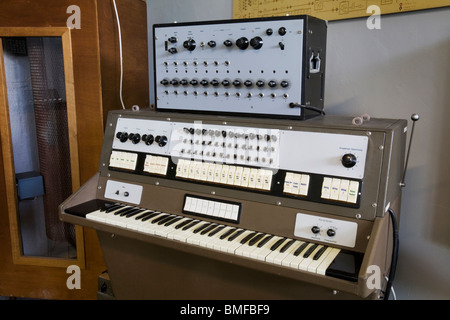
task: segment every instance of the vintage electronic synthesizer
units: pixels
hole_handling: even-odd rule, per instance
[[[154,75],[156,110],[173,111],[234,114],[257,116],[304,119],[319,115],[322,111],[324,103],[327,22],[311,16],[294,16],[228,20],[158,24],[153,25]]]
[[[122,299],[222,299],[379,298],[383,289],[375,286],[370,281],[374,266],[379,267],[382,287],[390,268],[392,249],[392,227],[387,211],[391,208],[399,215],[401,191],[400,184],[404,162],[407,121],[392,119],[374,119],[357,126],[347,117],[315,117],[305,122],[237,117],[156,112],[149,110],[121,110],[109,112],[98,173],[60,206],[60,218],[64,221],[96,229],[116,297]]]

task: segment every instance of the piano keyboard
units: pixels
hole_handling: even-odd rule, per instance
[[[101,208],[86,214],[87,219],[140,232],[190,244],[230,254],[238,255],[268,263],[275,264],[294,269],[301,270],[322,275],[327,275],[341,278],[339,272],[329,272],[330,266],[341,253],[340,249],[328,246],[274,235],[265,233],[198,219],[115,203],[105,203]],[[343,277],[348,280],[357,281],[353,278]]]

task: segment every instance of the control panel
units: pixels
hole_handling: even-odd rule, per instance
[[[107,123],[100,167],[100,175],[109,178],[105,198],[125,202],[138,203],[141,197],[147,197],[137,188],[127,185],[120,185],[120,181],[132,181],[135,186],[146,184],[169,188],[178,188],[190,194],[183,208],[192,214],[202,214],[211,206],[209,214],[234,223],[239,220],[239,199],[248,200],[293,208],[299,213],[306,214],[318,212],[352,218],[371,220],[378,215],[382,216],[398,194],[401,176],[402,158],[390,156],[394,147],[404,145],[405,125],[401,120],[372,119],[366,124],[358,126],[352,124],[352,119],[345,117],[318,117],[289,124],[283,119],[273,119],[201,115],[191,115],[150,111],[121,110],[110,113]],[[315,236],[328,237],[332,241],[339,238],[328,234],[327,229],[345,230],[340,224],[321,224],[307,220],[306,229],[309,235],[315,225],[321,229]],[[223,200],[235,199],[235,203],[215,203],[217,195]],[[297,228],[299,232],[306,223],[302,222]]]
[[[284,197],[356,208],[360,206],[360,199],[368,147],[368,137],[364,134],[354,134],[292,130],[278,127],[214,123],[199,121],[179,121],[163,119],[141,119],[121,117],[117,119],[108,166],[110,170],[127,172],[147,176],[163,177],[175,180],[192,182]]]
[[[323,108],[326,35],[326,22],[309,16],[291,16],[271,18],[164,24],[154,25],[154,60],[156,103],[156,109],[196,112],[226,113],[300,118],[301,119],[319,115]]]

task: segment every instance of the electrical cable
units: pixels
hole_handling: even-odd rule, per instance
[[[122,39],[120,21],[119,17],[115,0],[113,0],[113,4],[114,6],[115,12],[118,28],[119,44],[120,64],[120,71],[121,69],[120,78],[120,90],[119,92],[121,104],[123,109],[125,109],[125,105],[124,104],[122,95],[123,87],[123,63],[122,44]]]
[[[392,284],[394,280],[397,263],[398,256],[399,238],[398,227],[397,222],[394,211],[390,208],[388,210],[392,221],[393,227],[393,245],[392,258],[391,265],[389,273],[388,280],[384,297],[384,301],[389,299],[389,295],[392,287]],[[395,291],[394,293],[393,291],[394,295],[395,297]]]
[[[303,109],[311,110],[319,113],[323,115],[325,115],[325,112],[322,110],[316,107],[312,106],[303,105],[298,103],[293,103],[292,101],[289,105],[289,107],[293,108],[295,107],[299,107]]]

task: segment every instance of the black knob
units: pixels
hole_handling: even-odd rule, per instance
[[[198,80],[196,79],[192,79],[190,82],[190,84],[194,86],[198,85]]]
[[[169,38],[168,37],[168,41],[171,43],[176,43],[177,42],[177,38],[173,36]]]
[[[328,229],[327,231],[327,235],[331,237],[335,236],[336,232],[334,229]]]
[[[250,80],[246,80],[244,83],[245,86],[247,87],[251,87],[253,84],[254,83]]]
[[[216,42],[212,40],[208,42],[208,46],[212,48],[216,46]]]
[[[347,168],[351,168],[352,167],[356,164],[357,160],[356,156],[350,153],[344,154],[341,160],[343,166]]]
[[[257,36],[257,37],[252,38],[250,42],[250,45],[255,49],[260,49],[263,45],[263,39],[261,37]]]
[[[284,27],[280,27],[278,30],[279,35],[284,36],[286,33],[286,28]]]
[[[174,48],[169,48],[168,51],[169,53],[173,54],[177,53],[177,49],[173,47]]]
[[[202,79],[200,83],[202,84],[200,85],[207,86],[209,85],[209,81],[207,79],[203,79],[203,81]]]
[[[128,139],[128,134],[125,132],[118,132],[116,135],[117,138],[123,143],[127,141]]]
[[[266,30],[266,34],[270,36],[271,35],[273,34],[273,29],[269,28]]]
[[[317,226],[313,226],[311,229],[311,231],[315,234],[319,233],[320,232],[320,228]]]
[[[242,86],[240,85],[242,84],[240,80],[237,79],[233,81],[233,85],[236,87]]]
[[[193,51],[196,47],[196,42],[192,39],[191,39],[184,41],[183,46],[183,47],[190,51]]]
[[[179,84],[179,80],[177,79],[172,79],[170,82],[171,84],[175,86]]]
[[[264,82],[263,80],[258,80],[256,83],[257,86],[259,87],[263,87],[265,83]]]
[[[128,137],[129,139],[130,140],[131,140],[133,144],[136,144],[140,142],[141,138],[140,134],[138,134],[130,133]]]
[[[146,134],[142,136],[142,141],[144,141],[146,145],[151,145],[154,141],[154,136],[150,134],[148,135]]]
[[[231,47],[233,43],[232,42],[231,40],[226,40],[225,39],[224,44],[226,47]]]
[[[276,87],[277,83],[274,81],[272,80],[268,82],[269,87],[273,88]]]
[[[211,79],[211,84],[212,86],[217,87],[219,85],[219,81],[217,79],[213,79],[212,81]]]
[[[289,86],[289,85],[288,81],[283,81],[280,83],[281,87],[285,88]]]
[[[167,86],[169,84],[169,80],[168,79],[164,79],[160,81],[161,84]]]
[[[230,81],[226,79],[222,81],[222,85],[226,87],[230,85]]]
[[[167,144],[167,137],[165,136],[156,136],[155,141],[158,145],[158,146],[163,147]]]
[[[247,49],[247,48],[249,44],[249,40],[245,37],[242,37],[236,40],[236,45],[239,49],[243,50]]]
[[[186,79],[182,79],[181,81],[180,79],[180,84],[184,86],[188,85],[189,81]]]

